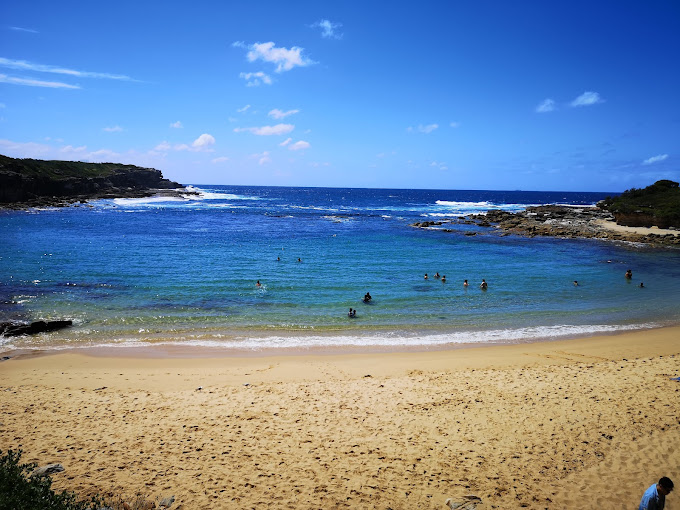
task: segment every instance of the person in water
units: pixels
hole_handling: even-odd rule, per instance
[[[352,318],[356,317],[356,310],[355,310],[352,308],[350,308],[348,313],[348,317]]]
[[[435,279],[439,279],[440,277],[440,275],[437,271],[434,276]]]
[[[578,286],[579,285],[577,280],[574,280],[573,283],[574,286]]]
[[[372,299],[372,297],[369,292],[367,292],[362,300],[366,303],[370,302]]]
[[[424,278],[426,281],[428,279],[428,275],[429,274],[425,273]]]
[[[444,275],[442,275],[441,278],[442,283],[445,283],[446,281],[446,276]]]
[[[261,287],[261,284],[259,280],[257,280],[256,285],[255,283],[256,287]]]
[[[465,279],[463,285],[464,287],[468,287],[469,285],[468,281],[469,280]]]
[[[625,274],[625,278],[628,279],[632,279],[632,270],[630,269],[628,269]]]
[[[488,287],[488,285],[484,278],[483,280],[482,278],[482,283],[480,284],[480,288],[484,290],[486,290]]]
[[[643,282],[640,282],[639,286],[640,288],[644,288],[644,286]]]

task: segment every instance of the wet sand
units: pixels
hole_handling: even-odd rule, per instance
[[[66,471],[53,476],[54,486],[80,492],[133,496],[138,492],[153,498],[175,495],[174,508],[194,509],[223,508],[445,508],[445,499],[474,495],[483,499],[478,508],[636,508],[643,490],[663,475],[680,484],[680,382],[671,379],[680,377],[680,327],[676,327],[565,341],[427,352],[249,357],[139,357],[90,356],[74,353],[11,359],[0,363],[0,449],[23,449],[23,462],[62,463]],[[668,496],[666,509],[680,509],[680,493]]]

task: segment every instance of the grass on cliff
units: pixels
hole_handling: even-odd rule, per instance
[[[632,188],[616,197],[607,197],[600,206],[614,213],[628,215],[641,214],[650,215],[665,221],[674,226],[680,226],[680,188],[678,182],[667,180],[661,180],[645,188],[641,189]]]
[[[133,165],[126,165],[114,163],[93,163],[70,161],[23,159],[14,159],[0,154],[0,170],[8,171],[20,174],[29,177],[34,177],[47,178],[53,180],[57,180],[72,177],[86,178],[93,177],[108,177],[122,170],[139,168]]]

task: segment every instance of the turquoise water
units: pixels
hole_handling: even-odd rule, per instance
[[[74,319],[74,328],[44,335],[0,339],[1,350],[171,343],[257,349],[277,347],[442,345],[465,342],[507,342],[565,337],[680,323],[680,253],[601,241],[501,236],[493,230],[459,224],[450,232],[409,227],[416,220],[450,218],[494,208],[516,211],[533,204],[550,203],[590,205],[607,194],[408,190],[373,190],[199,186],[200,195],[177,199],[127,199],[95,201],[88,205],[60,209],[0,212],[3,241],[0,251],[0,320]],[[446,274],[447,283],[422,275]],[[634,270],[632,282],[622,277],[627,268]],[[490,285],[486,292],[477,287],[483,277]],[[360,300],[367,291],[374,297],[368,305]],[[355,319],[346,317],[349,307],[359,310]],[[477,236],[464,235],[473,229]]]

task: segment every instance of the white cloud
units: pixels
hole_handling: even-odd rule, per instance
[[[212,135],[208,134],[202,134],[192,143],[192,147],[196,150],[207,150],[210,146],[215,144],[215,139]]]
[[[269,85],[273,84],[270,76],[263,72],[246,73],[242,72],[239,76],[247,81],[246,86],[251,87],[259,86],[262,83]]]
[[[321,28],[322,32],[322,37],[326,38],[341,39],[343,35],[336,30],[342,27],[342,23],[334,23],[326,19],[322,19],[309,26],[312,28]]]
[[[417,132],[428,134],[432,132],[437,129],[439,125],[435,123],[435,124],[424,125],[420,125],[416,128],[411,127],[407,128],[407,131],[410,132],[419,131]]]
[[[290,115],[294,114],[299,113],[298,109],[289,110],[285,112],[281,110],[277,109],[272,109],[268,114],[269,116],[278,120],[282,119]]]
[[[123,128],[117,125],[112,127],[107,127],[103,128],[103,131],[108,132],[120,132],[124,131]]]
[[[310,147],[311,146],[308,142],[300,140],[292,144],[288,147],[289,149],[294,151],[306,149]]]
[[[544,113],[551,112],[555,110],[556,110],[556,102],[552,99],[548,98],[544,100],[536,107],[535,111],[538,113]]]
[[[455,128],[457,128],[461,126],[461,123],[459,122],[454,121],[450,122],[450,127]]]
[[[91,72],[74,70],[51,65],[38,64],[20,60],[13,60],[0,57],[0,67],[3,67],[20,70],[62,74],[75,77],[108,79],[130,81],[135,81],[127,76],[107,73]]]
[[[247,46],[248,49],[247,58],[249,62],[254,62],[260,60],[274,64],[276,64],[275,72],[280,73],[284,71],[288,71],[296,67],[304,67],[315,63],[302,55],[303,49],[296,46],[289,49],[285,48],[276,48],[274,42],[267,42],[265,43],[257,43]],[[238,47],[246,47],[244,43],[237,42],[232,45]]]
[[[289,144],[292,140],[292,138],[288,137],[290,138],[288,138],[278,145],[283,147]]]
[[[19,27],[10,26],[12,27],[7,27],[11,30],[23,32],[32,33],[39,33],[38,31],[31,29]]]
[[[271,163],[270,153],[267,151],[265,151],[261,154],[255,154],[251,157],[258,159],[258,164],[262,166],[266,164]]]
[[[234,128],[234,132],[249,132],[253,134],[262,136],[275,135],[279,135],[286,134],[290,132],[294,129],[294,125],[288,124],[278,124],[274,126],[251,127],[247,128]]]
[[[154,148],[153,150],[156,151],[162,152],[166,152],[172,149],[172,147],[167,141],[163,141],[155,147]]]
[[[0,74],[0,82],[13,84],[20,85],[40,87],[53,88],[80,89],[80,87],[76,85],[72,85],[60,82],[55,82],[21,78],[11,77],[4,74]]]
[[[47,145],[30,142],[22,143],[24,142],[16,142],[5,139],[0,139],[0,148],[2,148],[3,154],[17,158],[23,158],[38,157],[51,151],[51,147]]]
[[[215,164],[225,162],[229,160],[229,158],[227,157],[219,157],[211,160],[212,163]]]
[[[654,156],[647,159],[643,161],[642,165],[649,165],[666,160],[669,157],[668,154],[659,154],[661,155]]]
[[[252,105],[248,104],[243,107],[236,110],[239,113],[243,113],[248,110],[251,106]]]
[[[110,150],[106,149],[102,149],[97,151],[91,152],[85,155],[83,159],[88,160],[94,162],[112,162],[120,158],[120,154]]]
[[[59,151],[63,153],[82,153],[86,151],[87,150],[86,146],[73,147],[72,145],[69,145],[62,147]]]
[[[179,129],[183,128],[182,122],[178,120],[178,121],[175,122],[170,124],[169,127]]]
[[[600,96],[597,92],[586,91],[571,102],[570,106],[574,107],[591,105],[603,102]]]

